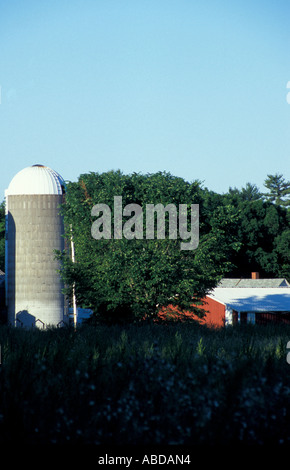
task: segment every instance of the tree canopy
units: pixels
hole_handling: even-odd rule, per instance
[[[211,207],[210,197],[206,198],[199,181],[189,183],[168,173],[122,175],[119,171],[101,174],[93,173],[81,175],[77,182],[69,183],[64,208],[64,214],[67,228],[72,226],[76,262],[72,263],[71,258],[63,253],[63,275],[70,292],[74,284],[78,303],[91,308],[100,315],[115,318],[150,318],[156,316],[160,308],[169,304],[178,305],[180,309],[192,310],[201,314],[201,311],[192,306],[193,298],[197,305],[204,296],[230,268],[229,255],[240,247],[236,240],[239,223],[239,210],[230,205],[226,205]],[[159,238],[149,239],[104,239],[96,240],[90,235],[93,221],[92,208],[97,203],[107,204],[113,211],[115,195],[122,195],[123,205],[135,203],[143,206],[145,217],[147,204],[161,204],[165,207],[169,204],[173,204],[177,207],[181,204],[200,204],[199,243],[197,249],[183,252],[180,248],[180,239]],[[168,224],[168,213],[166,213],[166,227]],[[68,240],[71,234],[70,229],[67,234]],[[124,223],[127,216],[123,216]]]
[[[240,210],[241,217],[238,233],[238,239],[241,244],[241,248],[238,253],[233,253],[231,260],[236,267],[230,271],[229,276],[248,277],[251,271],[259,271],[263,277],[285,277],[290,281],[290,255],[289,232],[289,218],[290,214],[283,205],[274,204],[268,200],[263,199],[262,194],[259,198],[243,199],[243,191],[232,193],[231,191],[224,196],[224,200],[228,203],[233,205]]]

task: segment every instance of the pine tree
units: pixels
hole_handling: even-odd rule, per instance
[[[273,175],[269,175],[265,181],[264,186],[270,191],[267,193],[263,193],[267,200],[281,206],[287,207],[290,206],[290,182],[285,180],[282,174],[277,174]]]

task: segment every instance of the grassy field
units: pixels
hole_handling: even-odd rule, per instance
[[[131,444],[177,444],[181,445],[208,444],[288,444],[290,440],[290,366],[287,362],[287,344],[290,339],[290,326],[238,326],[215,330],[192,324],[161,325],[147,324],[122,326],[83,326],[76,329],[23,330],[0,325],[1,364],[0,369],[0,443],[42,443]]]

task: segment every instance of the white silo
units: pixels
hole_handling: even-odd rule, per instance
[[[63,285],[58,271],[60,267],[53,250],[64,250],[64,227],[63,218],[60,212],[60,205],[64,202],[65,184],[63,178],[56,172],[47,166],[39,165],[33,165],[18,172],[11,181],[8,188],[5,192],[6,204],[6,297],[9,324],[20,326],[37,326],[41,328],[51,325],[60,325],[67,320],[67,312],[65,298],[62,292]]]

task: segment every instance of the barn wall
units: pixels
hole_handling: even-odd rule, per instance
[[[255,323],[260,325],[271,324],[269,323],[274,324],[280,323],[285,324],[290,324],[290,312],[268,312],[266,313],[256,313],[255,318]]]
[[[221,327],[225,325],[225,305],[220,303],[213,299],[206,297],[205,302],[203,306],[197,306],[195,307],[203,309],[208,313],[202,318],[200,318],[196,315],[191,312],[180,312],[177,307],[170,305],[161,309],[158,316],[160,320],[169,320],[167,319],[175,320],[179,319],[180,320],[191,318],[196,320],[203,324],[214,327]]]
[[[180,320],[190,318],[197,320],[199,323],[214,327],[220,327],[232,324],[234,325],[239,323],[244,324],[251,323],[248,312],[242,312],[238,313],[236,310],[228,308],[227,311],[225,305],[218,301],[206,296],[204,306],[197,306],[195,307],[204,309],[207,313],[203,318],[199,318],[191,312],[180,312],[177,307],[170,305],[166,308],[162,308],[159,313],[159,319],[164,320],[168,319],[175,320]],[[290,324],[290,312],[256,312],[254,323],[258,325],[275,324],[279,323],[282,324]]]
[[[206,297],[206,302],[203,307],[208,312],[204,318],[203,319],[203,323],[207,324],[208,326],[221,327],[225,325],[225,315],[226,309],[225,305],[209,297]]]

